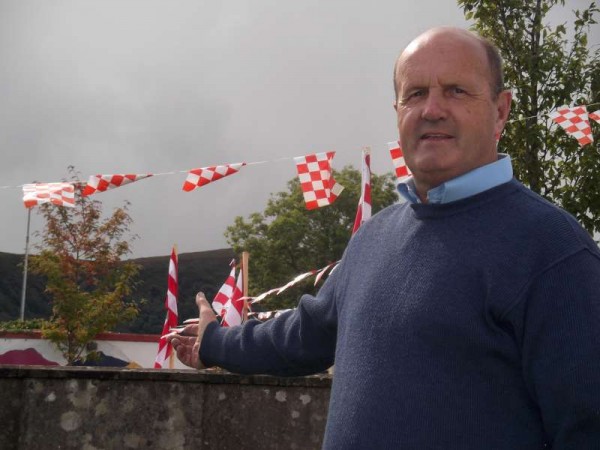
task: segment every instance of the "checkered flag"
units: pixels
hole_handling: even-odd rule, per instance
[[[298,175],[306,206],[306,209],[310,210],[332,204],[340,194],[344,188],[333,179],[331,165],[335,152],[327,152],[298,157],[294,158]]]
[[[43,203],[51,203],[58,206],[74,207],[75,203],[74,194],[74,185],[69,183],[61,182],[55,183],[47,183],[27,184],[23,185],[23,201],[26,208],[30,208]]]
[[[572,107],[564,106],[558,108],[550,113],[549,116],[553,121],[561,126],[567,133],[576,138],[580,145],[582,147],[593,142],[593,138],[586,106],[582,106]]]
[[[246,165],[246,162],[241,163],[213,166],[190,170],[185,181],[182,189],[188,192],[222,178],[238,172],[242,166]]]
[[[88,196],[93,194],[122,186],[152,176],[152,174],[100,174],[90,176],[86,185],[82,192],[82,196]]]
[[[397,179],[400,181],[412,175],[408,167],[405,162],[404,156],[402,150],[398,141],[390,142],[389,141],[388,145],[390,152],[391,157]]]

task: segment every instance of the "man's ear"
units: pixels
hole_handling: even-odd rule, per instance
[[[496,121],[495,132],[496,136],[500,136],[508,119],[511,107],[512,97],[512,92],[509,90],[505,90],[500,93],[496,101],[497,118]]]

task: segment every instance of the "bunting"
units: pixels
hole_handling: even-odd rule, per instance
[[[225,282],[221,287],[215,296],[212,302],[212,307],[217,315],[223,317],[226,311],[226,306],[229,301],[232,297],[235,287],[236,282],[235,277],[235,258],[230,263],[231,270],[229,275]]]
[[[26,208],[31,208],[37,205],[45,203],[51,203],[58,206],[74,207],[75,202],[74,195],[74,185],[66,182],[60,182],[56,183],[47,183],[27,184],[23,185],[23,201]]]
[[[86,185],[82,192],[82,196],[88,196],[93,194],[122,186],[152,176],[152,174],[100,174],[90,176]]]
[[[580,106],[572,107],[564,106],[558,108],[550,113],[549,116],[553,121],[562,127],[565,131],[576,139],[581,147],[582,147],[593,142],[593,138],[586,106]]]
[[[589,114],[589,118],[594,120],[599,123],[600,123],[600,110],[598,110]]]
[[[331,162],[336,152],[327,152],[298,157],[294,158],[307,211],[332,204],[340,194],[344,188],[334,180],[332,175]]]
[[[361,184],[361,193],[357,209],[357,212],[352,232],[352,234],[356,233],[360,226],[371,217],[372,208],[371,201],[371,180],[370,157],[371,152],[370,148],[365,148],[362,152]]]
[[[411,176],[411,172],[405,162],[403,152],[398,141],[390,142],[389,141],[388,145],[393,164],[398,181],[401,181],[405,178]]]
[[[176,250],[174,246],[171,256],[169,264],[167,293],[165,301],[165,306],[167,313],[159,343],[158,352],[155,361],[154,368],[163,368],[165,363],[170,357],[173,351],[172,346],[165,337],[171,330],[171,328],[177,327],[178,321],[177,299],[178,295],[178,263]]]
[[[186,179],[182,188],[184,191],[188,192],[222,178],[234,174],[238,172],[242,166],[246,165],[246,162],[233,164],[223,165],[194,169],[189,171]]]

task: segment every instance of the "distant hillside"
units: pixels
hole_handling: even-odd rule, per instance
[[[201,289],[211,300],[226,278],[230,270],[229,263],[235,256],[231,248],[209,251],[183,254],[179,255],[179,300],[178,305],[180,321],[197,316],[197,309],[195,305],[195,294]],[[141,266],[138,285],[133,298],[141,302],[139,315],[134,321],[120,326],[116,332],[161,333],[165,315],[164,302],[166,294],[169,256],[133,259],[133,261]],[[0,321],[14,320],[19,318],[21,296],[23,255],[18,255],[0,252]],[[42,278],[28,275],[25,319],[50,317],[51,309],[50,300],[44,292],[44,283]]]

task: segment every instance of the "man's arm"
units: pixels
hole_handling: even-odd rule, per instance
[[[582,250],[560,262],[539,276],[529,289],[526,301],[509,314],[514,318],[519,316],[522,345],[523,372],[530,394],[539,407],[551,447],[556,450],[597,448],[600,442],[600,258],[597,252]]]
[[[177,352],[178,358],[186,365],[196,368],[219,366],[231,371],[241,373],[263,373],[284,376],[297,376],[320,372],[331,366],[334,358],[337,326],[337,314],[333,289],[333,274],[327,281],[316,297],[307,295],[303,296],[297,308],[264,323],[254,320],[250,320],[241,326],[225,328],[220,327],[210,306],[202,294],[197,297],[200,315],[198,325],[189,325],[180,334],[198,334],[198,338],[182,336],[172,333],[168,338]]]

